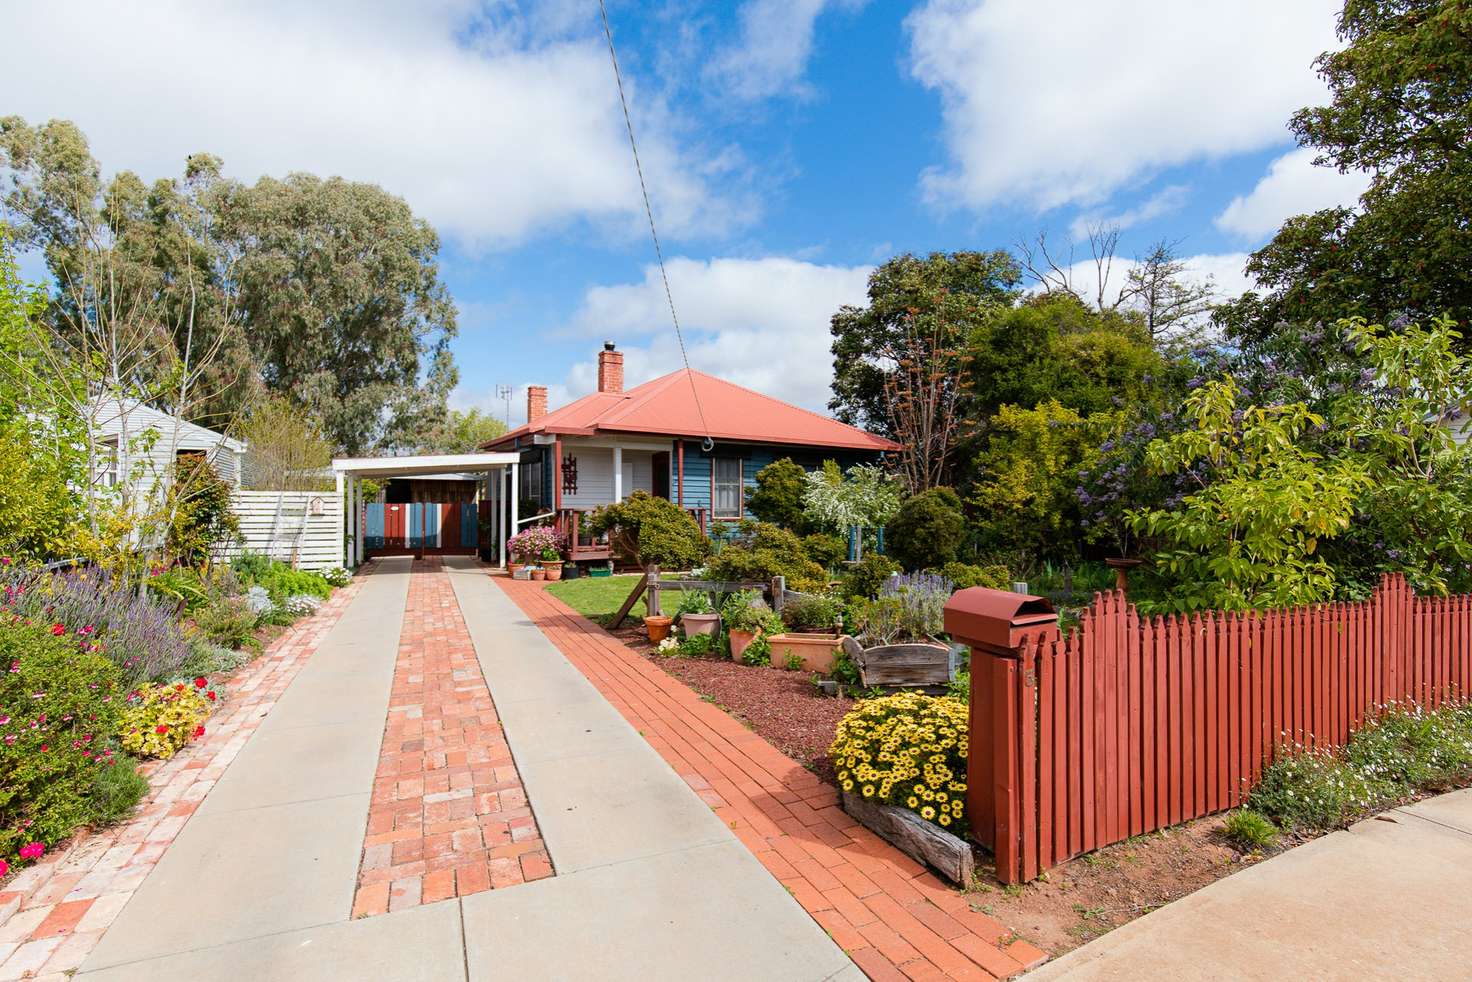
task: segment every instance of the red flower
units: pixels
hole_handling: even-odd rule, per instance
[[[186,686],[182,683],[177,683],[174,688],[178,691],[184,691]]]
[[[198,689],[203,689],[207,687],[208,683],[206,677],[197,677],[194,681],[194,686]]]
[[[214,690],[211,690],[206,693],[207,698],[211,701],[216,701],[217,695]]]
[[[21,859],[30,860],[39,858],[45,853],[45,847],[43,843],[37,841],[26,844],[19,849],[19,855]]]
[[[193,738],[197,739],[205,734],[205,727],[202,725],[198,725],[193,732]]]
[[[169,729],[168,725],[160,724],[155,728],[155,733],[159,735],[163,735],[167,733]]]
[[[64,635],[66,633],[66,629],[64,625],[60,623],[57,623],[52,626],[52,631],[53,635],[58,636]]]

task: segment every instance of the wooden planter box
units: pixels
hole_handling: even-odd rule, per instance
[[[858,669],[863,686],[944,686],[954,679],[956,661],[950,646],[936,643],[911,643],[884,645],[865,648],[851,637],[844,637],[841,644]]]
[[[802,659],[802,670],[826,675],[832,671],[835,653],[841,643],[841,637],[834,633],[818,633],[786,632],[773,635],[768,639],[771,646],[771,659],[774,666],[785,668],[790,655],[795,654]]]
[[[917,861],[934,869],[953,883],[964,887],[971,883],[975,870],[975,856],[970,843],[907,809],[874,803],[854,794],[845,792],[842,796],[843,809],[858,821]]]

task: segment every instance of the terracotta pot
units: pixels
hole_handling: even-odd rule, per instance
[[[508,574],[513,576],[516,572],[525,567],[526,564],[512,560],[507,563]]]
[[[728,634],[732,660],[736,662],[741,662],[745,651],[756,637],[754,632],[731,630]]]
[[[538,581],[545,580],[547,576],[546,570],[539,566],[533,566],[531,569],[531,578]]]
[[[681,625],[686,638],[701,635],[715,636],[719,634],[720,618],[719,613],[685,613],[680,615]]]
[[[668,616],[660,615],[658,616],[645,616],[644,622],[650,642],[657,644],[669,636],[671,630],[672,618]]]
[[[541,568],[547,581],[559,581],[562,577],[562,565],[560,561],[553,563],[542,563]]]
[[[786,669],[790,655],[796,655],[802,660],[801,671],[814,672],[826,675],[832,671],[834,655],[841,642],[839,635],[832,633],[810,633],[787,632],[770,636],[772,665]]]

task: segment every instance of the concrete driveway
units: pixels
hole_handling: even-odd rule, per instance
[[[1472,979],[1472,960],[1467,951],[1468,924],[1472,922],[1472,790],[1463,790],[1396,809],[1324,837],[1220,881],[1125,926],[1028,975],[1028,982],[1108,980],[1269,980]]]

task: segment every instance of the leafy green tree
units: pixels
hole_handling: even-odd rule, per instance
[[[901,359],[914,358],[913,343],[917,335],[927,344],[939,350],[957,350],[977,317],[992,306],[1008,304],[1022,276],[1016,260],[1004,250],[988,252],[933,253],[924,258],[906,254],[888,260],[870,275],[866,307],[843,306],[832,318],[831,327],[834,362],[833,397],[828,405],[841,420],[880,432],[892,432],[886,392]],[[928,320],[935,329],[917,332],[913,324],[917,318]]]
[[[262,387],[285,395],[301,410],[317,419],[336,448],[349,453],[413,447],[444,421],[446,396],[457,378],[448,345],[456,330],[454,308],[437,270],[438,236],[401,201],[376,186],[298,173],[249,185],[224,177],[220,160],[205,153],[188,158],[182,178],[146,183],[127,170],[105,181],[82,133],[72,123],[55,120],[34,128],[18,117],[0,118],[0,173],[7,212],[24,245],[43,249],[59,288],[51,315],[62,337],[102,316],[138,323],[126,370],[110,387],[147,389],[148,401],[220,430],[254,401]],[[186,365],[192,395],[179,395],[178,365]]]
[[[1289,219],[1271,242],[1253,255],[1246,268],[1265,289],[1220,308],[1218,318],[1232,336],[1249,341],[1274,332],[1282,321],[1331,324],[1347,314],[1385,320],[1401,314],[1415,321],[1445,313],[1464,323],[1472,314],[1472,240],[1466,218],[1472,211],[1472,33],[1472,6],[1461,0],[1346,0],[1337,23],[1343,48],[1322,54],[1315,63],[1331,94],[1329,105],[1299,110],[1290,124],[1301,145],[1318,149],[1318,163],[1345,171],[1367,171],[1372,180],[1357,209],[1335,208]]]
[[[747,508],[758,519],[801,533],[806,527],[803,509],[803,493],[806,486],[806,470],[789,458],[782,458],[760,469],[756,474],[756,487],[747,498]]]
[[[754,581],[765,582],[778,575],[784,576],[787,589],[804,592],[821,592],[827,585],[826,570],[809,557],[800,539],[791,531],[760,521],[743,532],[712,556],[706,566],[707,574],[713,579],[727,581]]]
[[[1337,586],[1334,568],[1319,550],[1320,544],[1347,531],[1354,516],[1356,499],[1372,480],[1362,463],[1348,458],[1328,459],[1306,446],[1308,435],[1325,422],[1302,404],[1239,408],[1239,388],[1229,376],[1196,389],[1185,404],[1197,426],[1150,444],[1149,461],[1159,474],[1192,474],[1200,488],[1184,497],[1177,509],[1144,509],[1131,516],[1137,532],[1160,543],[1152,561],[1168,585],[1167,595],[1157,606],[1172,610],[1241,609],[1322,602],[1333,598]]]
[[[327,490],[334,484],[331,472],[332,446],[312,420],[299,410],[284,395],[270,394],[261,399],[252,407],[240,434],[247,445],[247,457],[243,472],[244,486],[256,490]]]
[[[1004,405],[992,421],[992,436],[974,463],[978,479],[969,496],[980,553],[1005,558],[1014,569],[1023,570],[1039,559],[1076,560],[1079,542],[1080,506],[1076,490],[1080,471],[1092,462],[1103,434],[1111,428],[1116,417],[1102,413],[1088,418],[1052,399],[1032,409]]]
[[[421,453],[433,453],[454,454],[476,452],[484,445],[505,433],[507,428],[502,420],[477,408],[466,410],[449,410],[442,423],[429,432],[427,439],[418,448]]]
[[[1114,311],[1094,312],[1075,296],[1063,292],[1033,297],[1014,307],[993,309],[971,332],[965,348],[968,418],[982,422],[1004,405],[1033,406],[1051,399],[1086,416],[1148,399],[1157,399],[1166,366],[1138,321]]]
[[[190,455],[179,459],[174,468],[179,472],[169,486],[174,499],[167,535],[169,557],[187,566],[197,567],[208,561],[213,546],[235,540],[239,534],[239,521],[232,509],[232,486],[220,476],[204,457]]]
[[[1356,518],[1343,543],[1332,543],[1329,552],[1345,577],[1358,568],[1363,582],[1387,572],[1403,572],[1418,591],[1443,594],[1472,589],[1472,449],[1456,439],[1456,428],[1465,428],[1472,410],[1472,359],[1457,352],[1462,337],[1448,316],[1423,327],[1409,323],[1393,330],[1356,319],[1342,322],[1349,341],[1372,364],[1373,383],[1336,401],[1332,419],[1338,453],[1362,468],[1369,479],[1356,502]]]
[[[53,388],[58,384],[80,385],[80,378],[54,378],[48,371],[49,365],[66,363],[44,357],[35,347],[37,335],[31,324],[43,315],[46,299],[44,291],[21,282],[8,239],[0,229],[0,555],[44,561],[72,553],[74,531],[80,521],[81,501],[76,489],[85,482],[86,453],[81,452],[77,421],[68,414],[66,400],[57,398]]]
[[[961,500],[954,490],[949,488],[934,488],[906,499],[886,526],[886,542],[888,553],[908,569],[937,568],[953,562],[964,539],[965,525]]]

